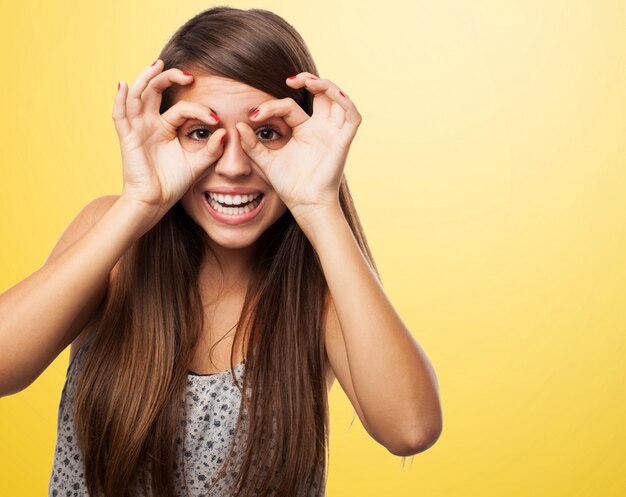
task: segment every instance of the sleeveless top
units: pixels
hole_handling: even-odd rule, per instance
[[[241,394],[234,381],[231,371],[228,369],[219,373],[202,375],[189,371],[185,396],[186,419],[181,419],[176,445],[176,461],[182,461],[182,466],[174,462],[175,488],[177,497],[209,497],[209,491],[211,497],[231,497],[237,471],[236,467],[230,467],[223,478],[209,490],[224,460],[232,440],[241,402]],[[49,485],[49,497],[88,497],[83,461],[78,445],[71,404],[77,379],[79,365],[90,340],[88,340],[78,351],[68,368],[59,406],[57,422],[57,434],[53,465]],[[324,462],[320,461],[312,487],[307,497],[315,496],[317,488],[321,486],[324,497],[326,483],[321,477]],[[240,385],[243,380],[245,360],[233,367]]]

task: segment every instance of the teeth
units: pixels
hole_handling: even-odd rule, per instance
[[[234,200],[225,198],[223,197],[229,197],[219,194],[206,193],[207,200],[213,209],[223,214],[232,215],[241,215],[250,212],[258,207],[261,201],[257,198],[262,194],[259,193],[246,196],[235,196],[235,200],[239,197],[239,203],[247,197],[253,200],[241,207],[226,207],[222,205],[219,202],[227,203],[228,200]],[[222,200],[219,200],[221,196]]]
[[[234,195],[211,193],[213,192],[206,192],[209,198],[218,202],[222,204],[239,206],[247,203],[259,197],[261,195],[260,191],[254,194],[242,195]]]

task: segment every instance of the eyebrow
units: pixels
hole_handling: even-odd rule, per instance
[[[249,116],[252,111],[258,108],[258,106],[254,106],[256,107],[250,107],[252,108],[248,109],[246,115],[248,115]],[[214,113],[214,114],[219,116],[219,115],[215,110],[210,107],[208,107],[210,111]]]

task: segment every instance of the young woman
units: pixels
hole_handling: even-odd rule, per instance
[[[130,86],[120,81],[112,115],[121,146],[123,181],[122,194],[97,198],[86,206],[66,230],[43,267],[0,296],[0,394],[7,395],[25,389],[71,343],[70,364],[59,408],[57,445],[49,495],[133,496],[138,495],[300,496],[324,494],[328,443],[328,392],[336,376],[368,433],[395,455],[406,456],[428,449],[438,438],[442,423],[437,381],[428,359],[387,299],[351,199],[342,168],[362,117],[349,97],[331,80],[320,78],[304,41],[288,22],[267,10],[218,7],[200,13],[176,31],[154,63],[148,66]]]

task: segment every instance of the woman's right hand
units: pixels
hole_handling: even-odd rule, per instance
[[[174,68],[161,72],[165,63],[159,58],[153,65],[145,69],[129,88],[121,80],[112,115],[120,143],[123,168],[123,187],[122,196],[138,203],[156,222],[179,200],[197,178],[211,166],[223,152],[222,139],[227,132],[218,129],[212,134],[205,147],[195,153],[185,150],[178,139],[177,130],[187,119],[197,119],[207,124],[215,125],[218,121],[206,106],[181,100],[160,115],[160,108],[163,91],[174,84],[187,85],[193,81],[193,76]]]

